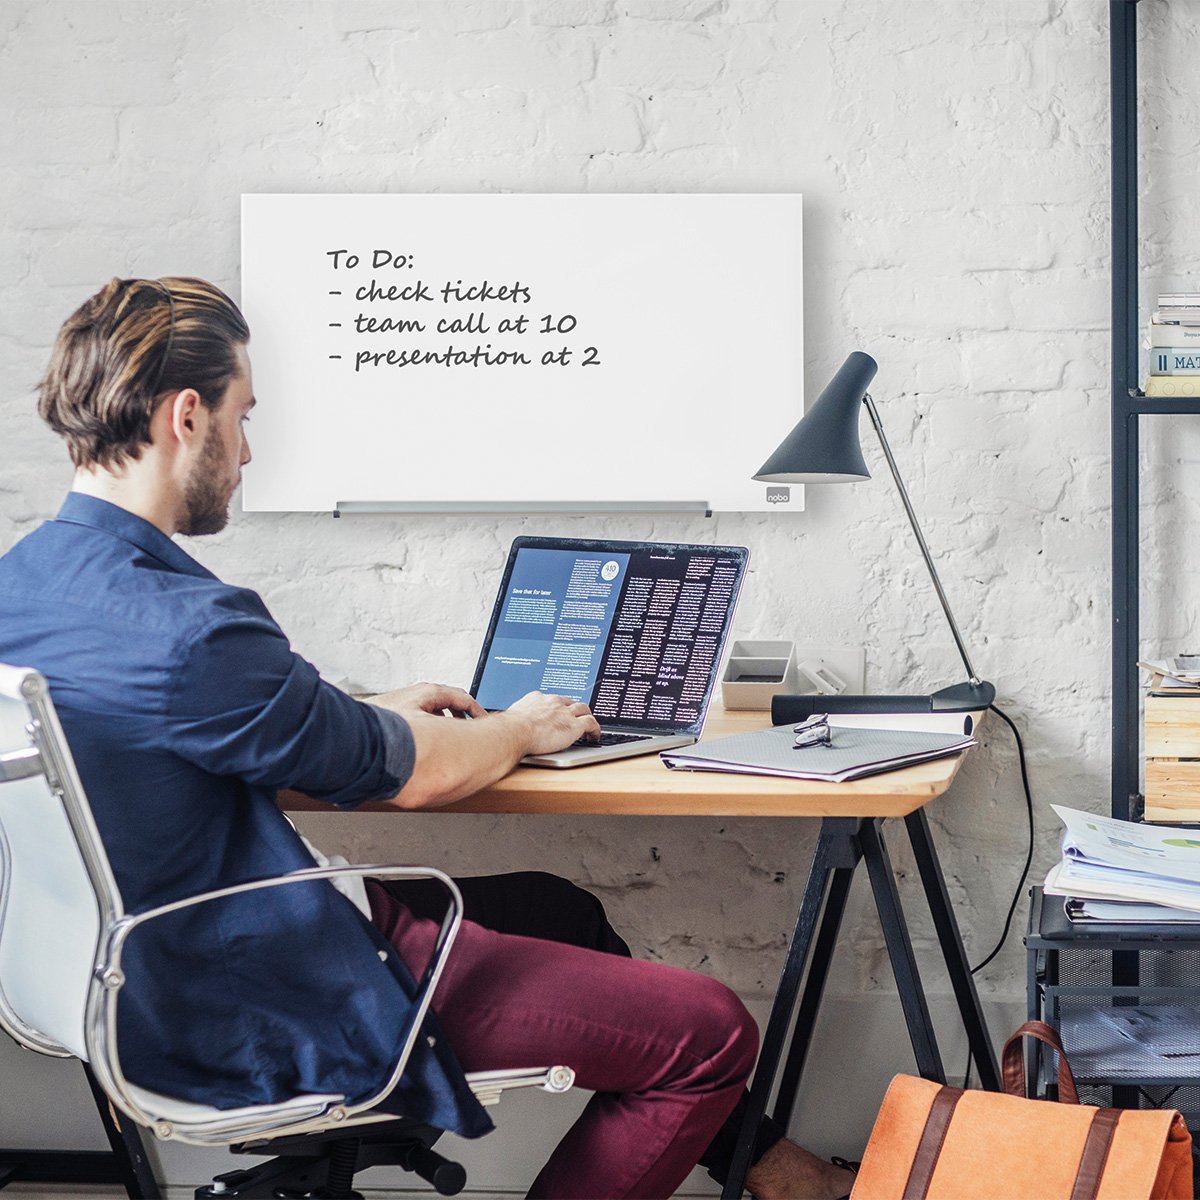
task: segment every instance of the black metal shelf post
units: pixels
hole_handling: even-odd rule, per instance
[[[1130,819],[1140,815],[1137,671],[1139,616],[1139,414],[1137,406],[1138,242],[1137,145],[1137,72],[1136,11],[1138,0],[1110,0],[1111,133],[1112,137],[1112,313],[1111,386],[1112,516],[1112,737],[1111,814],[1118,819]]]
[[[1136,662],[1139,656],[1139,532],[1140,524],[1138,374],[1138,268],[1139,252],[1137,153],[1137,0],[1110,0],[1110,40],[1112,169],[1112,344],[1111,348],[1112,534],[1112,668],[1111,815],[1125,821],[1141,817],[1138,695]],[[1137,986],[1140,972],[1139,954],[1118,949],[1110,956],[1111,982],[1114,987]],[[1110,1095],[1113,1106],[1138,1107],[1136,1089],[1115,1085]]]

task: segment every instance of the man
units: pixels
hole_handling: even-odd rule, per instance
[[[63,324],[40,390],[39,412],[66,441],[77,474],[60,513],[0,558],[0,661],[34,666],[46,674],[128,908],[135,911],[220,886],[311,866],[310,852],[273,802],[278,787],[294,787],[342,809],[381,799],[407,810],[434,807],[475,792],[508,772],[527,753],[552,752],[599,730],[587,706],[533,692],[504,713],[488,715],[464,691],[425,683],[362,704],[329,687],[291,648],[256,593],[223,584],[171,540],[219,531],[250,453],[244,429],[254,404],[245,320],[227,295],[199,279],[113,280]],[[727,1166],[737,1122],[729,1120],[754,1061],[756,1030],[734,993],[697,973],[632,960],[591,896],[548,876],[466,880],[467,918],[435,998],[436,1015],[388,1107],[473,1137],[491,1128],[460,1071],[567,1062],[594,1096],[534,1182],[533,1196],[669,1196],[700,1158],[718,1175]],[[318,882],[249,893],[147,925],[129,944],[119,1032],[125,1071],[135,1083],[225,1107],[275,1100],[302,1091],[369,1098],[385,1081],[403,1035],[413,978],[427,959],[438,927],[427,889],[373,883],[349,896]],[[766,1128],[749,1184],[759,1197],[844,1195],[852,1180]]]

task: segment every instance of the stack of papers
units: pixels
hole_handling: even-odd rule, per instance
[[[794,725],[790,724],[698,743],[692,747],[663,751],[660,756],[667,766],[677,769],[699,770],[842,782],[957,754],[978,743],[960,732],[937,732],[864,727],[856,720],[852,725],[830,716],[831,744],[794,748]],[[957,715],[956,722],[961,726],[964,717]]]
[[[1147,689],[1151,695],[1192,695],[1200,697],[1200,669],[1193,665],[1197,660],[1197,656],[1185,656],[1162,660],[1146,661],[1139,661],[1137,665],[1149,673]]]
[[[1150,903],[1141,903],[1129,901],[1091,899],[1078,897],[1067,897],[1064,906],[1067,916],[1073,921],[1092,921],[1104,923],[1194,923],[1200,920],[1200,915],[1193,911]]]
[[[1200,1060],[1200,1010],[1193,1006],[1159,1005],[1132,1007],[1093,1008],[1089,1005],[1067,1005],[1061,1013],[1061,1031],[1065,1046],[1069,1047],[1071,1064],[1077,1081],[1092,1079],[1144,1081],[1152,1077],[1163,1083],[1176,1080],[1182,1083],[1195,1077]]]
[[[1139,661],[1137,665],[1150,672],[1172,677],[1181,682],[1189,682],[1200,685],[1200,655],[1184,655],[1161,660]]]
[[[1145,921],[1200,921],[1200,832],[1117,820],[1059,806],[1051,806],[1065,825],[1061,861],[1049,872],[1044,886],[1047,894],[1067,897],[1066,912],[1073,919]]]
[[[1194,1007],[1157,1005],[1149,1007],[1122,1007],[1096,1010],[1098,1019],[1106,1023],[1122,1037],[1149,1052],[1164,1058],[1200,1058],[1200,1012]]]

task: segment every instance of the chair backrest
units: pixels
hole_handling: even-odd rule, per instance
[[[85,1011],[100,933],[123,914],[121,899],[44,679],[34,670],[0,664],[0,1026],[23,1044],[42,1053],[86,1058]]]

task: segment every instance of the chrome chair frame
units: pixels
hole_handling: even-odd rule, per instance
[[[206,1146],[253,1142],[396,1121],[396,1114],[373,1111],[396,1087],[409,1061],[462,921],[462,898],[453,880],[435,868],[379,864],[342,867],[315,867],[208,891],[135,914],[127,914],[44,679],[36,670],[0,665],[0,703],[18,701],[27,707],[26,744],[0,753],[0,786],[42,777],[48,797],[60,803],[97,907],[98,935],[88,983],[81,1042],[84,1056],[36,1024],[36,1015],[20,1013],[7,996],[0,977],[0,1026],[22,1046],[58,1058],[84,1057],[102,1090],[117,1108],[159,1138]],[[222,1111],[156,1094],[130,1084],[121,1067],[117,1030],[118,1001],[126,979],[122,966],[124,948],[133,931],[164,916],[235,895],[311,881],[369,877],[380,878],[433,878],[444,886],[451,902],[418,987],[403,1045],[384,1084],[368,1099],[350,1105],[339,1095],[298,1097],[285,1102]],[[563,1093],[573,1085],[574,1073],[568,1066],[469,1073],[466,1079],[482,1104],[495,1104],[504,1090],[537,1087]],[[11,899],[12,849],[0,819],[0,939]]]

